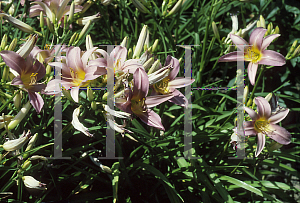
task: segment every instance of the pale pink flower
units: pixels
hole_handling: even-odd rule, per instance
[[[255,103],[257,106],[257,113],[253,110],[247,107],[244,107],[246,111],[252,119],[252,121],[248,121],[244,123],[245,135],[257,135],[257,149],[255,155],[256,157],[260,154],[263,149],[265,145],[265,134],[277,142],[281,144],[286,145],[291,142],[291,135],[286,129],[275,124],[283,120],[287,115],[290,109],[283,110],[278,112],[274,114],[271,113],[271,107],[267,100],[262,97],[255,97]]]
[[[19,85],[28,92],[30,102],[37,112],[38,113],[40,112],[44,104],[44,102],[41,95],[37,93],[40,92],[47,86],[41,83],[36,83],[40,80],[45,76],[46,71],[44,65],[39,62],[38,60],[34,60],[32,54],[29,54],[26,58],[26,60],[16,53],[12,51],[2,51],[0,54],[7,66],[8,66],[19,74],[12,80],[11,85]]]
[[[270,50],[265,50],[270,44],[273,40],[280,36],[280,34],[276,34],[270,35],[264,38],[265,32],[268,30],[261,27],[257,27],[259,28],[254,29],[250,36],[249,43],[242,38],[234,34],[230,34],[230,37],[233,42],[239,49],[244,51],[244,55],[237,54],[240,51],[229,53],[223,56],[218,60],[219,62],[242,61],[249,61],[248,70],[248,76],[251,84],[254,85],[255,83],[255,78],[258,66],[258,64],[263,64],[271,66],[280,66],[284,65],[286,61],[284,56],[277,52]],[[245,45],[245,51],[243,45]],[[251,46],[246,46],[247,45],[253,45]]]

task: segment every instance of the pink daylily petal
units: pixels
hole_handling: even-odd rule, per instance
[[[168,76],[167,76],[170,81],[174,80],[174,79],[177,75],[179,71],[180,67],[180,65],[178,59],[175,58],[169,55],[168,54],[165,64],[165,66],[171,65],[173,68],[169,74]]]
[[[139,68],[134,72],[133,77],[134,81],[133,94],[132,100],[137,100],[137,101],[142,99],[145,98],[148,93],[149,87],[149,81],[147,73],[144,70],[144,69]]]
[[[170,99],[175,95],[171,94],[168,94],[166,95],[162,95],[150,96],[146,97],[145,102],[145,103],[147,107],[147,108],[151,108],[160,104]]]
[[[38,81],[42,79],[45,75],[46,74],[46,70],[43,64],[42,64],[37,60],[35,60],[35,62],[33,66],[32,67],[32,62],[31,64],[32,70],[30,70],[34,73],[39,73],[35,76],[37,77],[36,81]]]
[[[35,92],[31,92],[29,91],[28,93],[30,102],[35,109],[38,114],[39,114],[44,104],[44,102],[41,96],[40,94],[39,96],[39,94]]]
[[[57,11],[56,16],[57,19],[61,19],[65,13],[69,10],[71,9],[66,10],[66,7],[67,5],[70,0],[63,0],[62,2],[61,0],[59,7]]]
[[[239,49],[238,51],[240,51],[244,50],[244,46],[247,45],[249,45],[247,41],[244,40],[244,39],[237,35],[231,34],[230,33],[230,37],[232,41]]]
[[[286,117],[289,112],[289,109],[285,109],[287,110],[281,111],[273,115],[272,114],[268,121],[269,123],[274,124],[275,124],[281,121]]]
[[[187,108],[188,106],[188,101],[186,97],[178,90],[175,89],[172,93],[173,96],[175,96],[168,100],[171,102],[180,106]]]
[[[258,117],[257,113],[252,109],[248,107],[244,107],[244,109],[248,114],[251,118],[252,120],[256,120]]]
[[[114,67],[116,67],[118,65],[121,67],[124,63],[126,59],[127,55],[127,50],[126,48],[121,46],[118,46],[114,48],[110,55],[110,56],[113,60]]]
[[[257,148],[255,153],[255,157],[256,157],[260,154],[263,149],[265,145],[265,135],[261,133],[258,133],[257,138]]]
[[[79,47],[70,47],[67,52],[66,57],[67,55],[66,60],[67,58],[66,63],[68,67],[72,67],[74,70],[75,73],[77,71],[80,70],[84,71],[83,66],[83,64],[81,59],[81,55],[80,51],[81,52]]]
[[[285,57],[281,54],[277,52],[270,50],[266,50],[262,51],[262,59],[257,63],[259,64],[263,64],[273,66],[281,66],[285,64],[286,62]]]
[[[94,60],[88,62],[88,66],[94,66],[103,67],[107,67],[107,63],[106,59],[102,58],[98,58]]]
[[[259,117],[269,118],[271,114],[271,109],[270,105],[267,100],[262,97],[256,97],[255,100],[255,104],[257,105],[257,109]]]
[[[41,83],[40,84],[36,84],[30,85],[31,86],[27,89],[30,90],[32,92],[41,92],[44,88],[45,90],[46,85]]]
[[[271,129],[273,130],[272,132],[267,134],[268,136],[277,142],[284,145],[290,144],[291,140],[291,134],[284,128],[277,125],[271,124],[269,124]]]
[[[172,88],[178,88],[185,87],[192,84],[195,80],[196,79],[189,79],[182,77],[178,77],[169,82],[169,87]]]
[[[126,73],[128,72],[133,74],[138,68],[143,69],[144,69],[143,65],[138,62],[140,60],[136,59],[132,59],[125,61],[125,62],[122,67],[121,70]]]
[[[82,59],[83,68],[86,69],[86,65],[88,64],[88,60],[90,56],[97,48],[98,47],[93,47],[95,48],[92,48],[88,50],[83,54],[81,59]]]
[[[61,72],[63,77],[72,78],[70,73],[70,69],[65,63],[57,62],[52,62],[47,65],[49,65],[55,68],[58,67],[56,68],[61,68],[62,71]]]
[[[280,34],[271,34],[273,35],[269,35],[263,39],[263,42],[261,48],[262,51],[266,49],[270,44],[273,40],[280,36]]]
[[[261,27],[258,28],[254,29],[252,33],[250,35],[249,44],[254,45],[252,46],[259,48],[257,49],[261,50],[263,40],[265,32],[268,30]]]
[[[11,85],[24,85],[22,80],[21,79],[20,75],[16,76],[11,82]]]
[[[245,136],[254,135],[258,134],[257,133],[254,128],[254,125],[255,121],[247,121],[243,123],[244,126],[244,130]]]
[[[158,114],[157,114],[153,111],[149,109],[147,109],[147,111],[142,113],[138,115],[137,116],[146,124],[150,126],[152,126],[159,129],[164,131],[165,130],[161,122],[161,119]]]
[[[245,59],[244,60],[244,55],[239,53],[240,52],[234,51],[236,52],[231,52],[219,58],[218,62],[225,62],[240,61],[244,61]]]
[[[248,72],[248,75],[250,83],[253,85],[255,84],[255,78],[258,66],[258,65],[259,64],[250,62],[248,65],[248,70],[247,68]]]
[[[26,68],[26,62],[24,58],[23,58],[18,54],[12,51],[2,51],[0,54],[1,55],[3,60],[7,66],[14,70],[20,75],[22,71],[24,71]]]

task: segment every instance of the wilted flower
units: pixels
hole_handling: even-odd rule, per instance
[[[48,92],[48,94],[55,94],[55,88],[57,83],[61,83],[66,89],[71,89],[71,95],[75,102],[78,102],[78,95],[80,87],[85,87],[89,85],[90,81],[95,79],[101,75],[106,74],[106,70],[104,67],[100,67],[96,64],[91,64],[92,61],[88,61],[90,55],[98,48],[94,48],[87,50],[81,57],[81,52],[79,47],[69,47],[66,53],[66,62],[52,62],[48,65],[61,67],[62,71],[62,79],[55,79],[50,81],[47,85],[45,92]]]
[[[179,71],[180,67],[179,61],[175,58],[169,55],[166,60],[165,67],[169,66],[173,68],[167,77],[166,77],[162,80],[158,82],[153,85],[154,93],[152,94],[171,94],[175,97],[170,98],[169,101],[178,105],[182,106],[187,107],[188,102],[185,96],[179,91],[175,88],[179,88],[187,86],[192,84],[195,80],[196,79],[189,79],[181,77],[174,78],[177,76],[177,75]]]
[[[111,109],[106,105],[102,105],[104,106],[104,110],[107,112],[106,115],[107,121],[110,127],[116,131],[120,133],[124,133],[125,131],[131,133],[133,133],[132,132],[124,128],[126,125],[126,118],[130,118],[130,114],[125,112],[117,111],[115,111]],[[117,124],[114,120],[114,117],[116,117],[124,119],[124,124],[122,125]]]
[[[80,131],[89,137],[93,137],[93,134],[89,133],[88,127],[87,129],[81,122],[80,122],[78,118],[80,113],[80,107],[82,106],[80,106],[74,110],[73,113],[73,117],[72,124],[75,129]]]
[[[280,66],[284,65],[286,60],[284,56],[277,52],[266,49],[272,41],[276,38],[280,36],[279,34],[270,35],[264,38],[264,34],[268,30],[261,27],[257,28],[251,33],[249,43],[242,38],[236,35],[232,34],[231,33],[230,37],[236,46],[237,45],[240,49],[244,51],[244,55],[237,54],[241,51],[239,51],[230,53],[223,56],[219,59],[219,62],[242,61],[249,61],[248,70],[248,76],[251,84],[254,85],[255,83],[255,78],[258,66],[258,64],[263,64],[273,66]],[[245,50],[243,49],[246,45]]]
[[[12,25],[16,27],[22,31],[28,33],[33,33],[34,31],[34,29],[30,26],[23,22],[5,13],[1,13],[2,11],[0,13],[0,17],[2,17],[12,24]]]
[[[31,176],[23,176],[22,179],[24,183],[24,184],[27,188],[31,189],[46,190],[47,188],[46,189],[46,184],[42,183],[38,181],[34,178]]]
[[[101,14],[99,13],[98,13],[94,15],[81,18],[80,18],[75,22],[78,24],[83,26],[84,25],[88,23],[89,21],[94,22],[95,22],[101,18]]]
[[[7,66],[14,70],[19,74],[12,80],[11,85],[19,85],[23,88],[28,92],[30,102],[39,114],[44,104],[42,97],[37,93],[43,90],[47,85],[40,83],[36,83],[40,80],[45,76],[46,71],[44,66],[38,61],[33,59],[32,55],[29,55],[26,60],[16,53],[12,51],[2,51],[0,54]]]
[[[25,132],[25,130],[22,135],[18,139],[10,140],[4,143],[3,145],[3,149],[7,151],[14,151],[19,149],[23,147],[30,138],[30,134],[31,134],[29,130],[26,134]]]
[[[286,145],[291,142],[291,134],[287,130],[280,126],[275,124],[279,122],[284,119],[287,115],[290,109],[283,110],[278,112],[274,114],[271,113],[271,107],[267,100],[262,97],[256,97],[255,102],[257,106],[257,113],[253,110],[247,107],[244,107],[246,111],[252,119],[252,121],[248,121],[244,123],[245,135],[257,135],[257,149],[255,155],[256,157],[260,154],[263,149],[265,145],[265,134],[271,138],[280,144]]]

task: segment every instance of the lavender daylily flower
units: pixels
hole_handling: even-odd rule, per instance
[[[12,80],[11,85],[19,85],[23,88],[28,92],[30,102],[37,112],[38,113],[40,112],[44,104],[42,97],[37,93],[42,91],[47,85],[40,83],[36,82],[40,80],[45,76],[46,71],[44,66],[38,60],[34,60],[32,54],[26,57],[26,60],[16,53],[12,51],[2,51],[0,54],[7,66],[8,66],[19,74]]]
[[[161,130],[165,130],[161,122],[161,118],[154,111],[149,108],[159,105],[159,104],[172,98],[174,96],[171,94],[151,96],[147,96],[149,88],[149,82],[147,74],[142,68],[137,68],[133,75],[134,83],[133,90],[127,88],[125,91],[125,98],[116,98],[116,106],[123,111],[133,114],[137,115],[143,122],[150,126],[156,127]]]
[[[179,71],[180,67],[179,61],[175,58],[169,55],[168,56],[165,63],[165,67],[170,66],[174,68],[170,71],[169,75],[162,80],[154,84],[153,87],[154,91],[153,94],[172,94],[174,97],[168,100],[171,102],[184,107],[187,107],[188,103],[188,101],[184,95],[179,91],[175,88],[179,88],[187,86],[192,84],[195,80],[196,79],[188,79],[183,77],[179,77],[175,78],[177,75]]]
[[[236,35],[232,34],[231,33],[230,37],[234,44],[238,46],[240,50],[243,50],[243,45],[253,45],[246,48],[243,56],[238,55],[239,51],[229,53],[223,56],[219,60],[219,62],[242,61],[246,61],[250,62],[248,66],[248,76],[251,84],[254,85],[255,83],[255,78],[258,66],[258,64],[263,64],[273,66],[280,66],[284,65],[286,61],[284,56],[277,52],[266,49],[273,40],[280,36],[280,34],[276,34],[270,35],[264,38],[265,32],[268,30],[261,27],[257,27],[259,28],[254,29],[250,36],[249,43],[242,38]]]
[[[87,50],[81,57],[81,52],[79,47],[71,47],[67,49],[66,56],[66,63],[58,62],[52,62],[48,64],[52,66],[57,66],[62,68],[62,79],[55,79],[50,81],[47,85],[45,92],[50,92],[47,94],[55,94],[56,83],[60,83],[67,89],[71,89],[71,95],[74,101],[78,103],[78,98],[79,88],[88,86],[91,80],[97,79],[100,75],[106,74],[106,70],[104,67],[100,67],[96,65],[91,65],[92,61],[88,61],[90,55],[98,48],[94,48]]]
[[[257,108],[258,113],[248,107],[244,107],[246,111],[252,119],[252,121],[248,121],[244,123],[245,135],[258,135],[257,140],[258,140],[256,153],[255,154],[256,158],[260,154],[264,147],[265,143],[265,134],[271,138],[277,142],[281,144],[286,145],[291,142],[291,134],[287,130],[280,126],[275,124],[279,122],[284,119],[288,115],[289,109],[284,110],[274,114],[271,113],[271,109],[270,105],[267,100],[262,97],[255,97],[255,101]]]

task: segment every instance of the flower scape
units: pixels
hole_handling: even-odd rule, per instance
[[[139,202],[300,202],[299,176],[300,118],[300,81],[299,8],[295,5],[277,1],[214,0],[210,1],[188,0],[165,0],[161,1],[139,0],[31,0],[11,1],[0,1],[0,134],[0,202]]]

